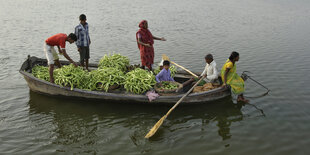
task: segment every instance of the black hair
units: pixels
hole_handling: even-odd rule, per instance
[[[163,66],[168,65],[169,67],[170,63],[168,60],[167,61],[166,59],[163,63]]]
[[[231,61],[232,61],[237,57],[239,56],[239,53],[235,51],[233,51],[230,56],[229,59]]]
[[[210,59],[211,60],[212,59],[213,61],[213,57],[212,54],[207,54],[205,57],[205,59]]]
[[[75,41],[77,41],[77,36],[73,33],[71,33],[67,36],[70,38]]]
[[[85,14],[81,14],[79,17],[80,20],[86,20],[86,15]]]

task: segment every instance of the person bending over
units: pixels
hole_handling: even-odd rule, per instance
[[[57,46],[59,53],[61,54],[70,62],[76,67],[77,67],[77,65],[69,56],[66,52],[65,45],[66,47],[66,41],[67,41],[71,44],[77,40],[77,38],[75,34],[71,33],[67,36],[67,35],[63,33],[59,33],[57,34],[52,36],[45,40],[44,47],[44,49],[48,63],[49,67],[50,82],[53,83],[54,83],[53,71],[54,71],[54,64],[55,64],[60,68],[61,66],[58,55],[55,50],[53,46]]]

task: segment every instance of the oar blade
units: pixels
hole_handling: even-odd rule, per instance
[[[162,54],[162,58],[163,60],[167,60],[170,61],[168,56],[166,54]]]
[[[149,138],[153,136],[157,131],[161,125],[162,125],[164,120],[166,119],[167,115],[164,115],[150,130],[146,135],[145,138]]]

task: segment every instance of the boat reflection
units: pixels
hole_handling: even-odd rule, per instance
[[[153,105],[104,103],[100,102],[59,98],[47,96],[30,91],[30,99],[29,103],[30,115],[35,115],[38,117],[44,117],[48,116],[52,120],[49,125],[54,129],[52,134],[57,135],[53,143],[65,145],[72,145],[76,143],[82,143],[86,141],[88,145],[96,145],[98,140],[106,139],[107,142],[113,135],[124,134],[128,136],[135,145],[145,145],[144,136],[157,120],[163,116],[171,107],[162,105],[155,106]],[[244,116],[241,110],[244,104],[239,103],[235,105],[232,101],[230,96],[212,103],[203,105],[186,105],[177,107],[175,111],[170,115],[154,137],[150,139],[152,141],[161,140],[169,134],[175,132],[192,127],[194,122],[194,127],[200,127],[202,132],[215,123],[218,128],[217,132],[223,141],[232,138],[230,130],[232,123],[242,121]],[[38,118],[31,120],[36,123]],[[118,130],[113,130],[117,128]]]
[[[244,117],[241,110],[245,104],[240,103],[234,104],[230,96],[225,98],[206,105],[194,106],[184,106],[178,107],[175,113],[170,116],[169,123],[175,125],[173,126],[178,126],[178,124],[182,124],[180,128],[176,127],[172,130],[175,130],[185,128],[191,128],[191,123],[187,123],[193,120],[200,120],[200,125],[201,131],[206,130],[207,126],[215,123],[218,128],[218,135],[224,140],[231,138],[230,127],[233,122],[237,122],[242,121]],[[184,125],[186,122],[189,126]],[[182,119],[177,118],[183,118]]]

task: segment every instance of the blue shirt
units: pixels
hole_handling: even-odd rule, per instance
[[[84,27],[82,24],[77,25],[75,28],[75,35],[77,36],[77,40],[76,43],[77,47],[85,47],[89,46],[90,40],[88,28],[88,23],[86,23]]]
[[[175,81],[171,76],[171,74],[170,69],[166,70],[167,69],[162,69],[156,76],[156,80],[157,82],[166,81]]]

